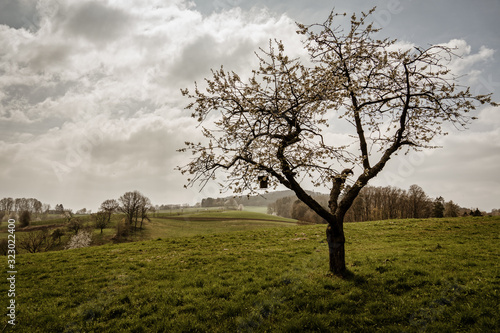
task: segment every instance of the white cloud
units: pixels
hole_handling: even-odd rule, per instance
[[[479,119],[475,122],[479,126],[487,128],[496,130],[500,128],[500,109],[497,107],[488,106],[488,107],[483,108],[479,113],[477,117]]]
[[[441,45],[449,47],[456,56],[453,59],[450,64],[450,68],[455,75],[472,74],[472,77],[477,77],[481,72],[474,66],[482,65],[486,62],[493,60],[495,50],[489,48],[485,46],[481,46],[478,52],[474,53],[471,46],[464,39],[454,39]]]

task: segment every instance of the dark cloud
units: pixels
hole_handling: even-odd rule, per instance
[[[25,65],[30,67],[36,71],[44,71],[52,67],[58,67],[60,68],[65,66],[69,56],[71,55],[71,46],[60,43],[54,43],[48,42],[50,43],[34,45],[30,50],[31,51],[28,59]]]
[[[170,157],[175,154],[176,144],[175,136],[170,133],[164,122],[159,119],[136,129],[125,130],[122,137],[109,137],[105,138],[97,145],[92,150],[92,163],[98,165],[126,165],[132,168],[137,165],[141,165],[142,171],[137,169],[137,176],[148,178],[148,175],[158,175],[159,171],[163,171],[163,166],[167,164]],[[125,170],[121,168],[117,168],[116,173],[123,173]],[[130,169],[124,173],[130,173]]]
[[[22,0],[2,0],[0,3],[0,24],[3,24],[15,29],[19,29],[23,28],[28,29],[33,31],[38,30],[39,24],[39,17],[36,10],[36,1]]]
[[[98,43],[107,42],[117,39],[129,25],[131,21],[130,15],[120,9],[108,7],[100,2],[87,2],[70,9],[69,16],[64,27],[67,33],[85,38],[89,41]]]
[[[33,85],[21,84],[14,84],[2,87],[5,96],[1,101],[2,105],[6,106],[17,100],[24,99],[30,104],[36,104],[44,101],[48,98],[54,99],[65,95],[66,92],[78,83],[69,81],[67,82],[53,82],[42,85],[37,84]]]
[[[222,65],[229,70],[235,70],[240,63],[242,59],[251,59],[255,57],[253,53],[257,47],[254,43],[249,40],[238,40],[228,49],[227,41],[218,41],[209,34],[201,36],[185,47],[177,62],[169,68],[167,81],[175,80],[190,84],[197,79],[204,76],[206,77],[210,76],[210,69],[218,70]]]

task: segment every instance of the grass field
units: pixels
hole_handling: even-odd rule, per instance
[[[234,231],[243,231],[268,227],[277,227],[296,226],[297,220],[288,219],[255,212],[243,211],[209,211],[205,212],[189,212],[181,215],[157,214],[158,217],[151,218],[151,222],[147,223],[143,238],[148,239],[192,236]]]
[[[499,260],[500,218],[473,218],[383,221],[346,224],[347,258],[350,274],[346,280],[331,276],[327,271],[327,247],[324,234],[325,225],[268,228],[222,233],[206,229],[200,234],[187,237],[159,238],[154,240],[35,254],[17,255],[16,304],[17,324],[14,330],[9,325],[4,331],[31,332],[347,332],[492,332],[500,330],[499,292],[500,276]],[[2,278],[0,294],[1,305],[5,309],[8,283]],[[193,218],[190,222],[195,229],[208,221],[197,221]]]

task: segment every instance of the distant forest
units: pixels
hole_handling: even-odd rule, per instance
[[[344,221],[351,222],[368,221],[390,219],[420,218],[439,217],[454,217],[466,215],[471,215],[480,216],[486,213],[475,210],[463,208],[459,206],[452,201],[446,201],[441,197],[433,199],[429,198],[421,187],[417,185],[411,185],[409,190],[405,190],[391,186],[383,187],[368,186],[363,188],[346,215]],[[290,196],[279,199],[268,207],[268,213],[291,218],[307,222],[318,223],[326,223],[323,219],[303,203],[295,197]],[[325,194],[315,195],[316,200],[326,208],[328,205],[329,196]],[[500,215],[500,210],[493,210],[493,215]]]

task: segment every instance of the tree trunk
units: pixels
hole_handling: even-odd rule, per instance
[[[329,268],[332,273],[336,275],[341,276],[345,273],[346,269],[345,260],[345,238],[343,232],[343,227],[342,223],[337,222],[336,226],[328,225],[326,232],[327,240],[329,248]]]

